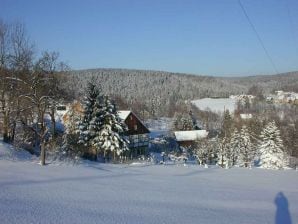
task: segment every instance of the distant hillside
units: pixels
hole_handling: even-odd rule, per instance
[[[294,71],[296,72],[291,72],[274,75],[268,75],[254,76],[242,77],[230,78],[234,84],[245,86],[249,88],[254,85],[261,87],[265,93],[268,93],[277,90],[291,91],[298,92],[298,71]]]
[[[190,100],[208,97],[227,97],[232,94],[246,93],[251,86],[258,86],[262,88],[264,93],[268,93],[278,89],[287,90],[294,90],[298,91],[298,72],[293,72],[276,75],[243,77],[235,77],[231,78],[225,77],[217,77],[193,75],[179,73],[175,73],[159,71],[143,70],[119,69],[90,69],[86,70],[77,70],[71,72],[67,85],[71,87],[76,97],[81,97],[86,84],[92,77],[96,78],[96,82],[101,85],[102,91],[106,94],[120,96],[128,102],[142,102],[148,106],[155,103],[163,107],[167,107],[180,101]]]

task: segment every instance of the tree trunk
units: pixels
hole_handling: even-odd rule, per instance
[[[9,143],[9,136],[8,123],[9,119],[8,121],[8,117],[7,113],[4,113],[3,124],[3,141],[7,143]]]
[[[12,127],[10,139],[10,140],[13,144],[15,138],[16,128],[16,121],[14,121]]]
[[[43,141],[41,144],[41,152],[40,157],[41,165],[44,166],[45,164],[45,155],[46,157],[45,152],[45,145]]]
[[[51,128],[52,138],[54,139],[55,138],[56,130],[56,123],[55,116],[55,112],[56,111],[52,110],[50,115],[51,119]]]

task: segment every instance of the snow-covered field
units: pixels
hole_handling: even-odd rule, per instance
[[[50,164],[41,168],[37,160],[23,159],[18,161],[18,155],[12,160],[8,156],[0,160],[0,223],[132,223],[259,223],[288,223],[289,215],[293,223],[298,223],[298,172],[293,170],[275,171],[277,170],[249,169],[234,168],[227,170],[214,167],[207,169],[194,165],[183,166],[171,165],[153,165],[147,164],[119,165],[92,163],[86,163],[76,166]],[[0,143],[0,151],[7,152],[7,146]],[[278,193],[283,192],[284,197]],[[25,158],[22,154],[19,158]]]
[[[223,112],[223,111],[228,109],[231,113],[232,112],[236,109],[236,104],[237,100],[232,98],[202,98],[204,99],[194,100],[191,102],[197,107],[202,110],[206,110],[208,107],[211,111],[216,112]]]

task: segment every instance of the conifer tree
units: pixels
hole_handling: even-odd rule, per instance
[[[79,134],[79,143],[84,144],[84,146],[90,146],[91,142],[94,137],[94,133],[90,133],[90,123],[93,118],[94,113],[94,109],[96,101],[99,96],[99,90],[96,86],[92,80],[88,83],[86,91],[86,95],[83,101],[83,110],[84,112],[83,117],[79,124],[78,128]]]
[[[231,136],[230,147],[230,154],[231,158],[230,158],[232,167],[233,166],[236,165],[237,160],[240,152],[240,140],[241,142],[240,134],[237,129],[238,128],[235,128]]]
[[[230,138],[232,130],[233,124],[233,120],[229,111],[230,110],[225,110],[223,117],[221,132],[221,137]]]
[[[239,152],[238,163],[240,166],[247,167],[251,167],[253,161],[255,156],[255,149],[251,141],[251,137],[249,132],[246,126],[242,126],[240,134],[239,149],[240,149]]]
[[[223,117],[222,125],[221,129],[219,146],[218,153],[218,165],[220,165],[222,167],[229,168],[232,163],[231,148],[231,144],[230,146],[231,140],[231,135],[233,123],[232,117],[231,116],[229,110],[225,110]]]
[[[124,136],[124,134],[127,129],[126,125],[122,121],[117,112],[115,104],[109,100],[108,96],[102,96],[98,97],[95,105],[94,116],[90,123],[91,124],[90,129],[91,132],[94,137],[93,144],[98,150],[104,152],[104,158],[108,152],[112,152],[115,160],[116,153],[119,156],[123,151],[128,150],[127,141]]]
[[[280,132],[276,125],[274,121],[269,123],[268,123],[263,130],[260,137],[261,137],[261,142],[259,147],[260,159],[260,165],[262,168],[271,169],[279,169],[283,168],[284,164],[283,142],[280,135]]]
[[[180,131],[193,130],[195,129],[194,122],[190,114],[184,113],[175,113],[173,121],[173,129],[177,131],[179,130]]]
[[[220,140],[218,148],[218,154],[217,152],[218,159],[217,164],[222,167],[225,168],[229,168],[231,162],[230,159],[230,142],[228,138],[224,137],[221,139]]]

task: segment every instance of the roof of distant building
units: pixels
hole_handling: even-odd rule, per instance
[[[206,138],[208,134],[208,131],[204,130],[193,130],[191,131],[175,131],[174,133],[177,141],[193,141],[198,140],[204,138]]]
[[[252,118],[252,114],[240,114],[241,119],[251,119]]]

